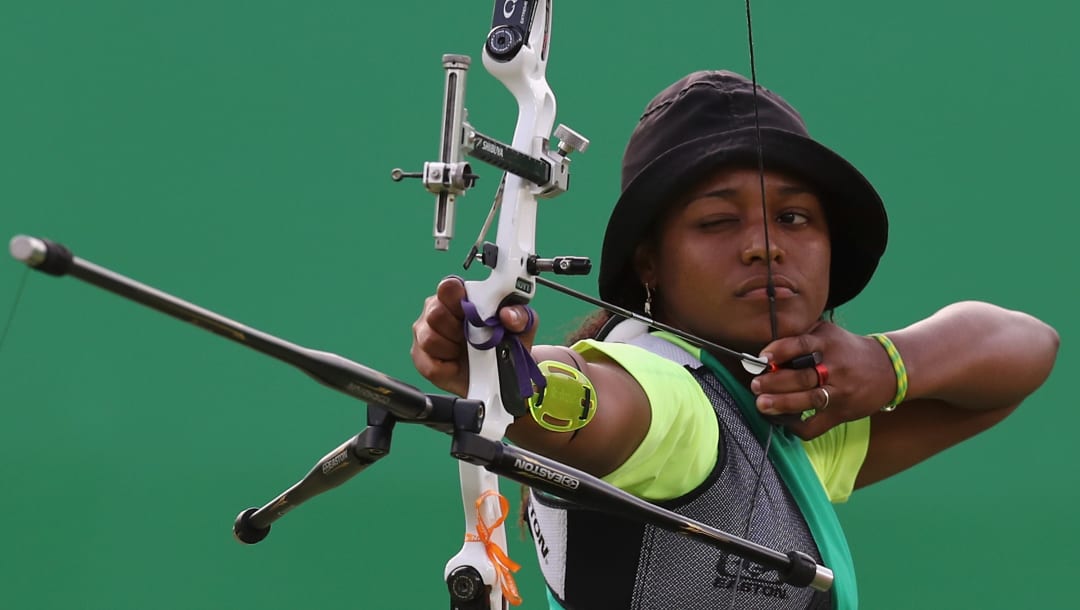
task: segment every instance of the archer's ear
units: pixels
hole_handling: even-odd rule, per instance
[[[635,249],[633,260],[634,270],[639,280],[643,285],[647,283],[651,287],[655,288],[658,284],[658,279],[656,275],[655,249],[651,243],[644,242],[638,245]]]

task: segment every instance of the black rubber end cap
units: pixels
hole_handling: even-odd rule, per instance
[[[45,239],[41,239],[47,246],[46,260],[36,268],[51,275],[58,276],[66,275],[72,264],[73,255],[69,249],[62,244]]]
[[[258,509],[256,508],[249,508],[239,514],[235,520],[233,530],[234,536],[239,542],[247,544],[255,544],[263,540],[270,532],[270,525],[263,528],[258,528],[252,524],[251,518]]]
[[[783,581],[797,587],[804,587],[808,586],[813,582],[816,575],[817,567],[816,561],[808,555],[799,551],[791,551],[787,554],[790,561],[789,569],[784,573],[780,575]]]

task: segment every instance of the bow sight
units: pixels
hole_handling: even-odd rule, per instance
[[[447,250],[454,233],[455,200],[475,185],[478,177],[463,157],[467,155],[516,176],[529,183],[532,197],[553,198],[569,189],[569,154],[574,151],[585,152],[590,141],[561,123],[553,134],[559,141],[556,150],[549,150],[547,135],[539,134],[527,150],[536,150],[536,154],[525,153],[478,131],[466,121],[465,96],[466,75],[472,59],[467,55],[445,54],[442,59],[446,77],[439,160],[425,163],[421,172],[405,172],[396,167],[391,173],[391,179],[420,178],[425,188],[436,196],[434,227],[435,249]],[[485,63],[493,74],[505,73],[508,87],[520,81],[525,82],[529,94],[545,93],[531,89],[527,74],[514,74],[514,65],[508,70],[499,69],[500,64],[508,64],[518,57],[532,31],[535,3],[522,2],[524,15],[517,15],[517,0],[509,0],[496,7],[494,23],[485,45]],[[544,82],[548,106],[538,109],[549,116],[540,116],[537,122],[552,122],[554,115],[554,99]],[[539,60],[546,63],[549,17],[544,24],[543,46],[539,51]],[[498,209],[506,180],[499,187],[493,210]]]
[[[556,150],[546,150],[538,158],[518,151],[513,147],[481,133],[462,118],[468,113],[464,107],[465,76],[472,59],[465,55],[448,54],[443,56],[443,66],[446,71],[446,87],[439,161],[425,162],[422,172],[405,172],[398,168],[392,169],[391,176],[395,182],[407,178],[420,178],[425,188],[436,195],[434,230],[435,248],[446,251],[453,236],[455,200],[473,186],[479,177],[473,172],[469,163],[461,161],[464,154],[526,180],[536,186],[534,195],[539,198],[552,198],[567,191],[569,187],[569,154],[574,151],[585,152],[590,141],[561,123],[556,129],[554,135],[559,141]],[[489,41],[500,33],[493,31]],[[544,138],[543,149],[548,144]]]

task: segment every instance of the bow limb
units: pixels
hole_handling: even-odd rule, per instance
[[[547,46],[550,28],[551,0],[526,8],[526,3],[511,5],[495,2],[495,24],[502,15],[508,19],[518,11],[533,11],[527,40],[510,60],[494,56],[491,51],[496,27],[485,47],[483,61],[487,70],[504,84],[517,101],[519,111],[511,148],[535,158],[543,158],[555,118],[555,98],[546,80]],[[509,302],[528,303],[535,292],[535,279],[527,268],[527,260],[535,254],[536,198],[537,185],[511,173],[506,173],[495,244],[497,256],[485,252],[484,263],[492,269],[486,280],[465,282],[467,297],[483,320],[496,317],[499,307]],[[491,558],[490,546],[506,549],[506,536],[500,513],[504,511],[499,501],[497,476],[478,466],[461,462],[459,468],[467,534],[465,545],[446,565],[446,576],[462,566],[473,566],[479,570],[485,584],[489,585],[488,608],[504,608],[504,597],[512,597],[512,587],[507,587],[505,572],[501,577]],[[501,439],[513,419],[503,402],[497,354],[499,349],[480,349],[473,346],[490,340],[492,331],[485,327],[469,326],[469,398],[482,400],[486,407],[481,436],[494,440]],[[504,14],[508,5],[512,15]],[[498,524],[489,528],[483,524]]]

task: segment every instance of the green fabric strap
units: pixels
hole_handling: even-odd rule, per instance
[[[785,430],[773,435],[768,456],[801,511],[818,546],[824,564],[832,570],[835,578],[832,592],[834,610],[856,610],[858,606],[858,595],[853,562],[845,536],[834,509],[806,454],[800,439]],[[731,394],[748,424],[760,442],[764,444],[770,424],[756,410],[754,397],[730,372],[705,350],[701,350],[698,357]]]

